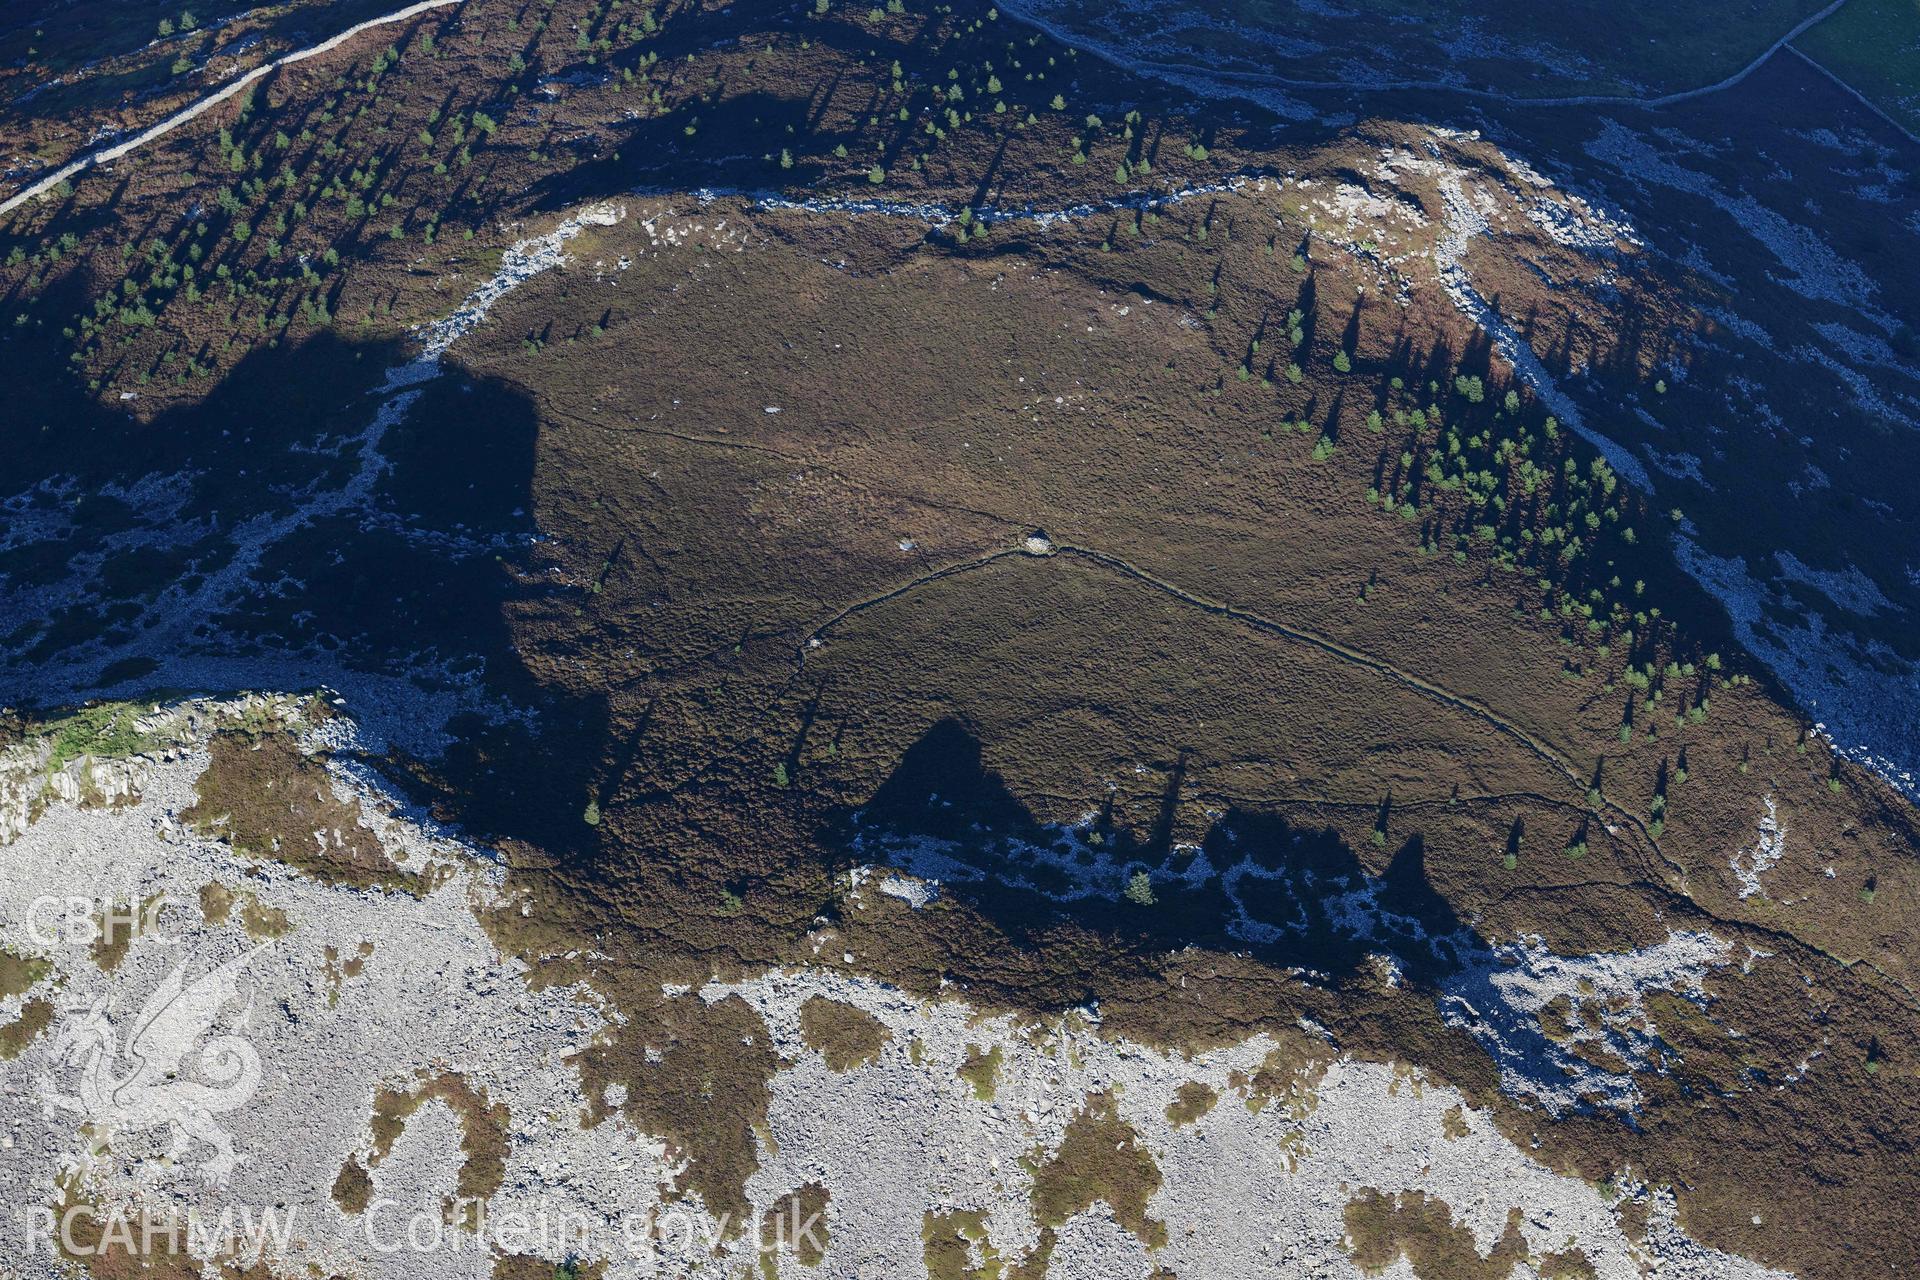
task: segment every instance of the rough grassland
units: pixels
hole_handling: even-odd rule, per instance
[[[1911,0],[1849,0],[1849,5],[1802,36],[1796,45],[1902,123],[1909,131],[1920,132],[1920,7]]]
[[[142,157],[8,220],[2,316],[19,399],[3,430],[48,535],[0,548],[9,591],[44,592],[1,645],[11,674],[53,671],[92,643],[133,645],[155,588],[222,572],[231,531],[349,482],[383,371],[406,359],[408,324],[445,314],[498,269],[503,250],[587,199],[623,202],[625,219],[570,241],[571,260],[508,295],[381,439],[373,521],[349,508],[268,548],[246,594],[185,633],[184,648],[329,661],[440,693],[472,693],[440,754],[389,749],[379,763],[507,859],[509,901],[490,923],[544,983],[591,982],[622,1016],[580,1059],[589,1094],[671,1144],[678,1184],[745,1230],[777,1057],[749,1006],[667,992],[786,964],[843,967],[930,997],[955,984],[981,1007],[1055,1013],[1097,1001],[1114,1033],[1190,1049],[1314,1021],[1355,1057],[1411,1063],[1459,1088],[1554,1169],[1675,1185],[1685,1226],[1707,1241],[1821,1278],[1883,1273],[1909,1256],[1916,1163],[1915,827],[1910,807],[1829,749],[1730,636],[1725,616],[1672,563],[1672,513],[1634,493],[1510,374],[1429,274],[1449,208],[1440,179],[1412,178],[1360,226],[1324,203],[1368,184],[1383,152],[1440,158],[1459,181],[1519,186],[1488,143],[1394,122],[1288,131],[1170,96],[983,9],[795,15],[754,5],[648,10],[472,3],[284,76]],[[966,856],[1058,840],[1061,823],[1144,867],[1214,853],[1366,879],[1422,929],[1605,954],[1707,929],[1750,958],[1706,979],[1706,1003],[1655,1000],[1668,1072],[1640,1069],[1637,1126],[1598,1113],[1554,1121],[1504,1095],[1487,1051],[1435,1008],[1436,962],[1399,946],[1394,970],[1329,935],[1249,943],[1215,884],[1059,901],[1004,874],[952,886],[935,903],[848,909],[849,873],[877,834],[943,840]],[[1621,240],[1582,254],[1510,206],[1463,261],[1549,353],[1635,404],[1717,337],[1700,283]],[[301,758],[227,742],[201,806],[256,852],[364,884],[390,873],[364,859],[299,860],[316,819],[351,834]],[[1068,1165],[1049,1165],[1048,1216],[1101,1199],[1147,1240],[1156,1170],[1096,1106]],[[1445,1206],[1379,1198],[1358,1211],[1368,1265],[1405,1257],[1473,1271]],[[1062,207],[1239,175],[1268,184],[1041,225],[973,219],[973,208]],[[967,221],[772,208],[707,186],[931,201]],[[935,1275],[965,1275],[985,1227],[962,1212],[926,1219],[925,1260]],[[179,476],[177,538],[128,551],[119,541],[166,502],[121,499],[148,475]],[[816,1008],[816,1047],[848,1065],[875,1051],[872,1026]],[[1786,832],[1785,855],[1746,897],[1732,861],[1758,845],[1766,813]],[[1299,1063],[1248,1078],[1247,1100],[1297,1106]],[[1782,520],[1737,486],[1700,499],[1723,522]],[[101,670],[102,684],[166,678],[174,653]],[[1708,394],[1677,384],[1660,411],[1724,421]],[[1401,308],[1384,260],[1429,273]],[[1793,475],[1801,457],[1757,432],[1751,447]],[[289,923],[248,902],[242,914],[262,937]],[[1270,924],[1291,904],[1276,890],[1253,910]],[[118,741],[111,716],[73,741]]]

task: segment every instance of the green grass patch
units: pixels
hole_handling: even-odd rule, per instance
[[[58,770],[77,758],[88,755],[104,758],[124,758],[151,749],[155,740],[135,727],[142,708],[131,703],[111,702],[83,708],[65,719],[52,722],[45,727],[53,746],[48,764],[49,770]]]
[[[1920,133],[1920,0],[1849,0],[1849,4],[1798,39],[1796,46],[1908,128]]]

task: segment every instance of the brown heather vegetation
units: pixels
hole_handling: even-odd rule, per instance
[[[831,1239],[827,1213],[831,1196],[827,1188],[818,1183],[806,1183],[774,1201],[762,1215],[761,1238],[768,1255],[763,1262],[763,1270],[777,1280],[777,1263],[769,1256],[778,1249],[789,1249],[803,1266],[819,1266]]]
[[[50,963],[37,957],[21,956],[6,948],[0,948],[0,999],[23,995],[45,978],[51,970]]]
[[[815,995],[803,1003],[800,1012],[800,1030],[807,1045],[821,1054],[829,1069],[836,1072],[850,1071],[874,1061],[890,1038],[889,1032],[876,1018],[857,1007]]]
[[[33,1041],[51,1026],[57,1009],[51,1000],[35,997],[23,1002],[17,1015],[11,1020],[0,1026],[0,1059],[11,1060],[18,1057]]]
[[[1517,1264],[1527,1259],[1528,1249],[1520,1227],[1521,1210],[1511,1210],[1505,1232],[1488,1255],[1482,1255],[1472,1229],[1456,1221],[1448,1204],[1416,1190],[1389,1195],[1364,1187],[1347,1205],[1344,1214],[1354,1263],[1369,1275],[1381,1273],[1404,1256],[1422,1280],[1504,1280]]]
[[[1166,1226],[1147,1214],[1148,1201],[1162,1184],[1161,1173],[1131,1126],[1120,1116],[1116,1099],[1109,1093],[1091,1095],[1068,1125],[1056,1152],[1036,1154],[1026,1160],[1034,1179],[1031,1196],[1035,1218],[1044,1226],[1059,1228],[1071,1217],[1099,1202],[1108,1205],[1117,1221],[1151,1249],[1166,1244]]]
[[[380,0],[289,0],[260,6],[237,0],[186,3],[161,12],[142,0],[100,0],[83,6],[45,6],[36,14],[16,8],[0,38],[0,130],[47,167],[56,167],[92,149],[91,138],[107,129],[135,134],[236,75],[392,8]],[[10,195],[25,182],[10,176],[0,194]]]
[[[1169,1121],[1178,1127],[1195,1122],[1209,1112],[1217,1102],[1217,1092],[1203,1083],[1190,1081],[1182,1084],[1177,1092],[1175,1101],[1167,1107],[1166,1114]]]
[[[55,1235],[66,1265],[99,1280],[282,1280],[264,1261],[228,1259],[210,1266],[184,1251],[187,1234],[185,1219],[155,1218],[151,1239],[141,1239],[138,1218],[131,1237],[81,1189],[74,1174],[62,1174],[57,1182],[59,1196],[50,1207],[57,1223],[66,1225]],[[311,1280],[344,1280],[315,1269]]]
[[[606,925],[605,896],[656,953],[692,952],[593,980],[634,992],[636,1018],[654,1017],[647,986],[851,951],[855,968],[931,995],[947,977],[985,1003],[1057,1010],[1097,996],[1113,1031],[1188,1046],[1316,1019],[1346,1052],[1410,1061],[1461,1089],[1565,1169],[1600,1178],[1628,1163],[1680,1185],[1683,1222],[1713,1242],[1808,1270],[1874,1244],[1812,1226],[1843,1201],[1809,1181],[1807,1150],[1838,1180],[1908,1179],[1907,1165],[1852,1163],[1830,1128],[1862,1100],[1902,1115],[1912,1100],[1856,1068],[1772,1090],[1822,1037],[1817,1019],[1852,1008],[1849,1057],[1911,1055],[1913,1039],[1868,1028],[1911,1025],[1911,825],[1901,803],[1827,751],[1738,658],[1691,587],[1665,564],[1662,524],[1559,438],[1636,541],[1596,539],[1565,573],[1519,539],[1478,537],[1467,488],[1436,487],[1415,519],[1384,515],[1365,492],[1406,450],[1368,430],[1366,405],[1390,385],[1399,331],[1360,322],[1352,373],[1313,393],[1329,406],[1349,379],[1331,454],[1295,430],[1300,393],[1179,371],[1222,367],[1208,330],[1178,324],[1177,279],[1117,288],[1112,260],[1068,229],[991,252],[899,244],[889,224],[835,229],[837,251],[865,257],[859,276],[821,266],[818,220],[730,208],[765,249],[656,254],[630,219],[581,239],[580,257],[635,260],[611,293],[572,275],[539,279],[515,294],[466,357],[488,381],[525,388],[536,420],[529,510],[551,539],[521,568],[506,621],[530,670],[590,712],[609,749],[578,775],[601,820],[588,839],[576,803],[511,848],[540,923],[502,918],[508,945],[550,959]],[[889,900],[857,914],[836,909],[846,815],[880,797],[938,793],[1001,831],[1075,818],[1095,796],[1104,838],[1149,853],[1209,837],[1210,811],[1260,813],[1272,836],[1319,832],[1363,868],[1495,938],[1534,932],[1570,952],[1644,945],[1679,927],[1707,927],[1775,958],[1712,978],[1706,1022],[1746,1058],[1733,1095],[1704,1109],[1682,1075],[1642,1078],[1652,1104],[1637,1133],[1597,1116],[1550,1125],[1501,1098],[1482,1050],[1440,1022],[1428,996],[1376,987],[1362,971],[1317,991],[1239,958],[1208,895],[1173,894],[1128,917],[1054,909],[987,884],[918,912]],[[1776,869],[1768,899],[1736,898],[1727,853],[1750,844],[1767,793],[1805,845],[1837,852],[1834,878],[1806,862]],[[1484,389],[1480,403],[1442,391],[1437,448],[1530,420],[1544,449],[1544,415]],[[1801,1223],[1750,1224],[1753,1179],[1803,1187]],[[1753,1143],[1740,1173],[1715,1154],[1750,1124],[1807,1141]],[[733,1117],[713,1167],[747,1168],[751,1120]],[[1049,557],[1002,554],[1035,526],[1056,542]],[[581,317],[577,340],[529,347],[522,335],[564,332],[567,313]],[[890,352],[885,386],[863,380],[860,353]],[[1315,267],[1323,297],[1340,295],[1338,259]],[[1222,199],[1215,217],[1256,218],[1255,202]],[[724,1075],[755,1092],[754,1068],[729,1060]],[[745,297],[757,300],[753,324],[725,328]],[[774,850],[821,845],[812,867]],[[825,914],[825,946],[801,942]],[[1222,951],[1156,956],[1190,942]]]
[[[322,762],[304,754],[289,732],[276,731],[257,736],[235,732],[217,734],[209,745],[210,763],[198,783],[199,800],[181,816],[206,835],[223,839],[247,856],[281,862],[325,883],[419,891],[420,877],[395,865],[365,822],[359,801],[343,802],[336,796],[332,779]]]
[[[201,887],[198,895],[201,912],[207,923],[218,925],[229,921],[237,905],[242,928],[253,941],[262,942],[283,936],[292,929],[291,920],[283,910],[265,903],[251,890],[234,890],[217,882],[209,882]]]
[[[607,1268],[604,1262],[585,1263],[574,1261],[565,1262],[558,1267],[548,1260],[524,1255],[502,1255],[495,1259],[491,1274],[494,1280],[601,1280]]]
[[[411,1119],[423,1105],[437,1101],[450,1108],[460,1124],[462,1161],[456,1180],[455,1195],[442,1207],[448,1221],[474,1230],[480,1222],[478,1206],[499,1189],[505,1174],[511,1117],[505,1104],[491,1102],[485,1090],[475,1088],[457,1072],[441,1072],[428,1075],[411,1087],[383,1088],[375,1095],[371,1123],[372,1140],[363,1163],[359,1156],[348,1156],[332,1187],[332,1198],[346,1213],[363,1214],[369,1206],[372,1186],[369,1170],[383,1162]]]
[[[956,1072],[960,1078],[968,1083],[977,1100],[991,1102],[996,1095],[1003,1053],[999,1045],[983,1050],[978,1046],[970,1045],[968,1055]]]
[[[1905,1206],[1920,1189],[1912,809],[1815,737],[1671,559],[1672,526],[1546,412],[1431,288],[1401,310],[1289,194],[1244,191],[1064,225],[857,219],[661,193],[706,185],[1050,207],[1254,170],[1344,180],[1384,146],[1422,146],[1426,132],[1390,122],[1285,131],[1146,87],[977,6],[818,14],[784,26],[762,6],[469,3],[267,79],[252,96],[4,225],[0,330],[20,385],[7,437],[25,477],[75,474],[88,485],[192,469],[196,507],[227,528],[349,468],[306,447],[358,431],[410,324],[445,313],[495,268],[501,249],[581,200],[626,194],[627,220],[574,241],[575,264],[508,297],[389,436],[382,498],[416,530],[507,533],[509,550],[450,562],[348,519],[301,531],[262,566],[305,585],[214,622],[249,643],[326,648],[389,671],[419,651],[472,655],[490,694],[539,710],[538,724],[457,722],[446,758],[383,763],[508,858],[511,899],[488,923],[543,983],[592,982],[625,1017],[581,1058],[590,1098],[624,1084],[626,1114],[688,1160],[680,1186],[743,1229],[776,1054],[749,1006],[661,988],[814,963],[1027,1014],[1100,1004],[1107,1032],[1190,1051],[1315,1020],[1344,1054],[1409,1064],[1457,1088],[1545,1163],[1598,1181],[1628,1167],[1677,1191],[1683,1226],[1707,1241],[1816,1278],[1890,1274],[1912,1252]],[[1228,933],[1217,887],[1063,908],[990,877],[917,910],[885,896],[845,909],[855,822],[925,822],[934,792],[990,831],[1027,836],[1093,808],[1104,845],[1155,864],[1190,842],[1285,862],[1294,836],[1432,927],[1603,952],[1702,927],[1765,956],[1709,979],[1709,1002],[1652,1001],[1672,1072],[1641,1072],[1637,1126],[1595,1113],[1555,1122],[1501,1094],[1485,1051],[1438,1016],[1428,973],[1395,987],[1327,937],[1261,950]],[[1699,318],[1643,257],[1622,255],[1614,284],[1638,323],[1535,274],[1578,271],[1569,253],[1524,231],[1474,251],[1476,280],[1531,308],[1546,345],[1621,388],[1686,355]],[[222,739],[197,815],[260,855],[292,861],[330,795],[286,744]],[[1042,1221],[1100,1201],[1146,1240],[1157,1170],[1110,1104],[1093,1098],[1060,1151],[1033,1155]],[[1370,1193],[1348,1210],[1357,1261],[1472,1277],[1519,1259],[1512,1232],[1485,1258],[1440,1202]],[[218,541],[110,564],[111,601],[20,622],[6,648],[40,662],[118,627],[151,584],[219,564]],[[90,497],[73,543],[0,552],[0,572],[48,583],[129,513]],[[1743,900],[1726,867],[1771,794],[1794,852]],[[985,1220],[966,1209],[925,1219],[929,1274],[967,1276]],[[1250,1101],[1306,1104],[1314,1062],[1290,1050],[1243,1086]],[[727,223],[748,247],[659,248],[641,226]],[[292,865],[361,885],[392,875],[357,846]],[[1701,496],[1697,519],[1772,528],[1733,492]],[[872,1036],[828,1025],[814,1046],[856,1065]],[[1031,1257],[990,1266],[1038,1280],[1052,1232]],[[1011,550],[1043,527],[1054,555]],[[1817,1069],[1778,1086],[1817,1047]]]

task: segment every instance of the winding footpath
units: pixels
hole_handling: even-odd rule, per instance
[[[125,140],[86,155],[49,174],[0,203],[0,217],[33,199],[44,195],[63,182],[92,167],[111,162],[184,125],[216,105],[230,99],[277,69],[325,54],[370,29],[406,21],[430,10],[461,4],[465,0],[421,0],[402,9],[362,22],[328,39],[255,68],[206,97]]]
[[[1227,71],[1178,62],[1134,58],[1087,35],[1041,17],[1032,0],[1001,0],[999,7],[1023,23],[1035,27],[1064,44],[1083,49],[1123,71],[1171,79],[1190,89],[1195,78],[1250,89],[1361,92],[1365,93],[1416,91],[1449,93],[1516,106],[1614,106],[1644,108],[1665,107],[1729,89],[1741,83],[1795,39],[1839,11],[1849,0],[1836,0],[1800,22],[1736,72],[1712,84],[1652,97],[1598,94],[1539,97],[1520,96],[1443,81],[1389,80],[1364,83],[1304,80],[1270,74]]]
[[[1479,721],[1512,740],[1562,775],[1578,791],[1585,792],[1590,784],[1566,757],[1519,725],[1484,704],[1324,634],[1286,623],[1204,596],[1161,577],[1120,556],[1095,548],[1066,542],[1017,544],[942,566],[881,593],[846,606],[811,630],[799,653],[803,664],[807,651],[823,642],[828,632],[849,618],[899,599],[933,583],[981,569],[1011,557],[1076,557],[1132,580],[1181,603],[1250,628],[1312,647],[1342,662],[1363,668]],[[1636,815],[1603,796],[1602,807],[1636,830],[1673,873],[1684,881],[1684,870],[1668,859],[1644,822]]]
[[[1342,82],[1300,80],[1276,75],[1207,70],[1187,64],[1135,58],[1041,16],[1030,0],[1015,0],[1001,5],[1010,15],[1070,47],[1081,48],[1123,70],[1176,81],[1191,89],[1191,79],[1200,76],[1225,86],[1316,91],[1382,92],[1415,91],[1446,92],[1518,106],[1611,106],[1659,108],[1720,92],[1740,84],[1785,47],[1804,59],[1912,140],[1920,141],[1844,81],[1791,46],[1791,42],[1839,11],[1849,0],[1835,0],[1793,27],[1738,71],[1710,85],[1649,98],[1630,95],[1576,95],[1560,97],[1523,97],[1441,81],[1382,81],[1361,85]],[[325,54],[368,30],[406,21],[431,10],[463,4],[466,0],[420,0],[399,10],[362,22],[326,40],[257,67],[204,98],[127,139],[74,160],[0,202],[1,217],[90,168],[112,162],[173,131],[280,68]]]
[[[938,582],[1020,555],[1043,559],[1075,557],[1142,584],[1181,603],[1263,633],[1275,635],[1308,646],[1344,662],[1369,671],[1479,721],[1512,740],[1565,777],[1576,792],[1586,792],[1589,784],[1564,755],[1525,729],[1484,704],[1324,634],[1287,623],[1197,593],[1111,553],[1076,543],[1019,544],[941,566],[888,590],[844,607],[813,629],[799,649],[799,666],[803,670],[807,653],[841,622]],[[1718,916],[1700,908],[1707,917],[1726,927],[1750,931],[1803,946],[1845,968],[1862,967],[1888,983],[1910,1009],[1920,1010],[1920,993],[1866,955],[1845,957],[1778,925]],[[1635,830],[1665,872],[1665,877],[1646,880],[1698,909],[1688,887],[1689,870],[1670,857],[1641,818],[1602,793],[1599,809]],[[1550,796],[1534,797],[1557,807],[1579,808]]]

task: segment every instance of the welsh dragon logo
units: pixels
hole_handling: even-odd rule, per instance
[[[237,1110],[253,1098],[263,1076],[260,1055],[244,1035],[251,1007],[234,1018],[230,1029],[215,1032],[224,1010],[240,1002],[239,977],[244,970],[271,942],[231,959],[195,981],[188,982],[188,961],[181,962],[144,1004],[122,1046],[104,997],[91,1005],[51,1046],[55,1063],[79,1070],[78,1087],[72,1094],[58,1092],[51,1075],[38,1078],[43,1100],[53,1107],[82,1116],[105,1138],[115,1132],[138,1132],[168,1125],[172,1132],[171,1159],[182,1162],[199,1142],[214,1152],[198,1167],[201,1178],[224,1185],[239,1163],[231,1136],[215,1117]]]

